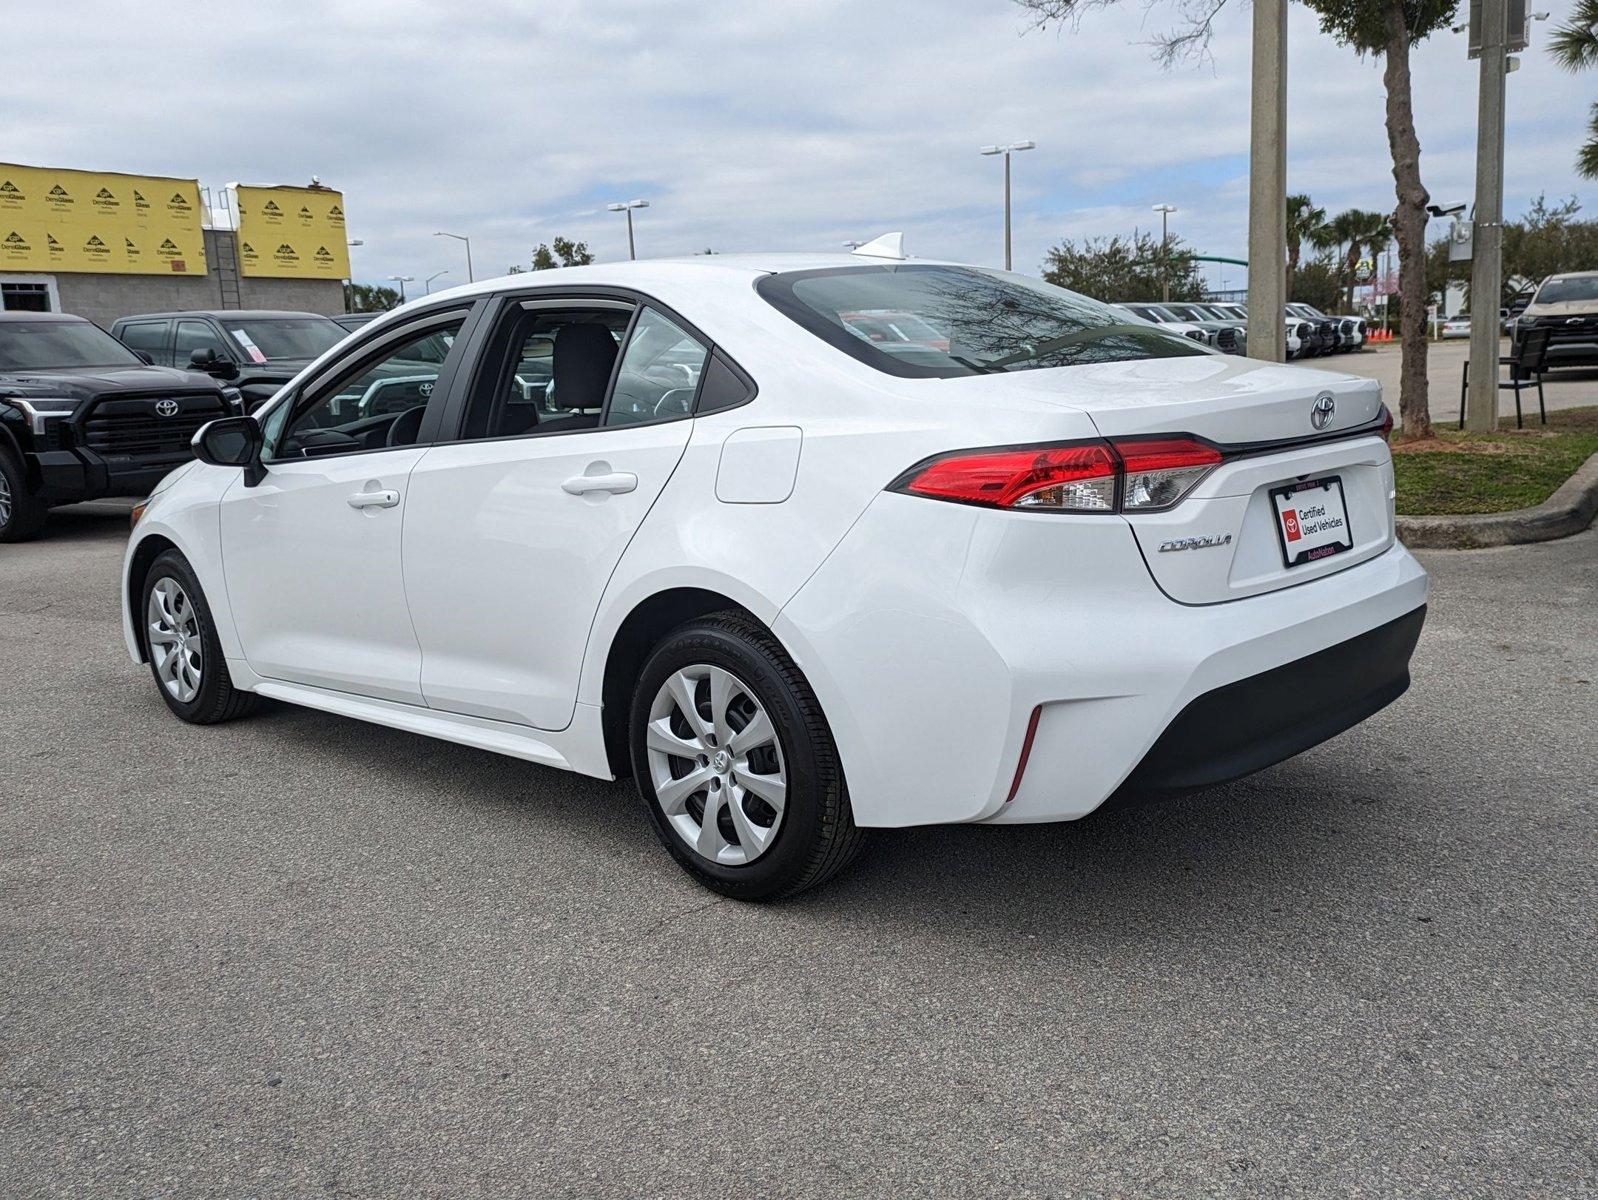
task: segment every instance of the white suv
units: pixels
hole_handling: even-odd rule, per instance
[[[240,715],[265,696],[605,778],[633,776],[664,846],[705,885],[744,899],[788,894],[822,880],[852,857],[866,827],[1071,820],[1091,812],[1119,789],[1198,788],[1272,764],[1347,729],[1400,695],[1423,618],[1428,579],[1394,536],[1388,417],[1374,381],[1228,357],[1022,275],[908,259],[879,242],[852,256],[733,256],[583,267],[487,281],[417,301],[369,325],[308,367],[256,416],[217,420],[195,437],[201,460],[170,475],[137,514],[123,574],[126,642],[178,717],[202,724]],[[859,315],[887,313],[899,332],[882,333]]]

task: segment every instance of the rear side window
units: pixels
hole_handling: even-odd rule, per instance
[[[149,354],[153,363],[157,365],[172,365],[166,337],[169,326],[165,321],[137,322],[123,326],[119,336],[121,341],[131,349]]]
[[[658,311],[647,306],[640,311],[629,336],[604,420],[605,425],[650,423],[690,415],[708,354],[707,348]]]
[[[1063,289],[1017,275],[969,267],[911,264],[902,266],[869,266],[773,274],[759,280],[756,292],[785,315],[832,346],[885,373],[905,377],[952,377],[1084,364],[1211,353],[1192,340],[1142,324],[1130,324],[1109,306]]]

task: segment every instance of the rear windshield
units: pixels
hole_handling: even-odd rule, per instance
[[[1598,300],[1598,276],[1580,276],[1578,277],[1550,278],[1544,282],[1535,297],[1535,302],[1540,305],[1544,304]]]
[[[142,366],[142,360],[115,338],[87,321],[52,321],[0,322],[0,370],[8,371],[70,368]]]
[[[785,315],[832,346],[885,373],[906,377],[943,377],[1211,353],[1192,340],[1142,323],[1132,324],[1108,305],[1024,276],[979,268],[914,264],[901,266],[868,266],[781,273],[764,277],[755,285],[759,294]]]

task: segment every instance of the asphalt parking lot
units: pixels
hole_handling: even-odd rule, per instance
[[[1459,416],[1459,395],[1464,365],[1469,359],[1469,339],[1431,342],[1428,347],[1429,409],[1433,421],[1447,428],[1454,428]],[[1305,366],[1346,372],[1380,380],[1388,405],[1397,413],[1401,367],[1401,343],[1394,342],[1374,345],[1357,352],[1301,361]],[[1598,369],[1582,367],[1549,371],[1544,377],[1544,404],[1548,411],[1588,405],[1598,402]],[[1522,413],[1530,427],[1538,422],[1538,398],[1534,387],[1531,391],[1521,390]],[[1499,407],[1501,417],[1513,418],[1515,410],[1512,390],[1500,390]],[[1506,337],[1500,341],[1500,354],[1510,354],[1511,344]],[[1508,367],[1503,367],[1500,378],[1508,379]]]
[[[251,721],[200,730],[175,721],[121,647],[114,600],[126,518],[65,511],[45,541],[0,548],[0,851],[3,855],[0,1172],[8,1196],[403,1195],[1577,1195],[1596,1189],[1594,969],[1598,676],[1598,531],[1544,546],[1426,555],[1434,597],[1410,695],[1363,727],[1248,781],[1164,806],[1107,811],[1076,825],[882,833],[855,869],[826,889],[781,907],[748,907],[699,891],[660,850],[630,790],[308,711],[275,706]]]

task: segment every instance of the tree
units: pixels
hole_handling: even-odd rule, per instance
[[[397,306],[401,300],[398,290],[381,285],[351,283],[345,284],[345,307],[347,312],[378,312],[387,311]]]
[[[1322,253],[1300,267],[1293,275],[1289,296],[1292,301],[1311,305],[1323,311],[1334,311],[1340,306],[1343,295],[1341,261],[1335,254]]]
[[[1427,205],[1430,198],[1420,176],[1420,146],[1414,123],[1410,58],[1410,47],[1451,24],[1460,0],[1304,0],[1319,15],[1321,30],[1362,56],[1373,55],[1383,58],[1387,132],[1397,202],[1392,219],[1400,261],[1400,320],[1403,337],[1400,378],[1400,410],[1405,438],[1424,438],[1432,434],[1428,403],[1425,276]],[[1186,57],[1206,55],[1214,20],[1228,0],[1166,0],[1178,16],[1178,27],[1155,40],[1155,58],[1167,67]],[[1087,11],[1116,4],[1119,0],[1014,0],[1033,15],[1038,28],[1051,21],[1076,21]]]
[[[1559,65],[1574,73],[1598,66],[1598,0],[1576,0],[1567,23],[1556,28],[1549,41],[1549,51]],[[1576,169],[1584,178],[1598,178],[1598,104],[1594,104],[1590,110],[1587,139],[1578,152]]]
[[[1367,251],[1373,255],[1386,246],[1392,232],[1388,215],[1357,209],[1348,209],[1327,221],[1318,233],[1317,248],[1337,251],[1340,260],[1339,277],[1347,299],[1338,301],[1338,307],[1346,306],[1344,311],[1352,311],[1357,264]]]
[[[1304,194],[1294,194],[1286,197],[1287,231],[1287,295],[1293,295],[1293,280],[1299,265],[1302,246],[1306,241],[1314,243],[1326,221],[1325,210],[1315,205],[1309,196]]]
[[[541,244],[535,249],[532,259],[532,269],[536,271],[561,267],[568,267],[592,264],[594,260],[586,242],[576,242],[567,238],[558,236],[553,239],[552,245]]]
[[[1168,258],[1163,250],[1161,238],[1153,233],[1136,232],[1133,237],[1087,238],[1079,243],[1067,238],[1048,252],[1043,267],[1043,278],[1049,283],[1108,302],[1149,300],[1160,296],[1165,277],[1161,269],[1168,269],[1171,300],[1204,300],[1207,291],[1192,251],[1177,236],[1170,237]]]

